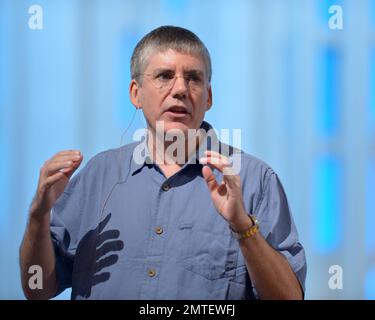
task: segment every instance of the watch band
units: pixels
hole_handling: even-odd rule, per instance
[[[248,229],[241,232],[237,232],[233,231],[234,230],[230,228],[231,230],[232,236],[238,240],[251,237],[255,234],[259,232],[259,224],[257,218],[253,215],[249,215],[249,217],[253,223],[253,225],[249,228]]]

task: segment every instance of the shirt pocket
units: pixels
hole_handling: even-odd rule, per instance
[[[233,276],[234,275],[237,261],[238,249],[235,245],[236,244],[230,234],[218,234],[203,230],[198,230],[190,225],[180,225],[180,230],[183,234],[183,242],[184,248],[182,251],[182,263],[185,269],[210,280]]]

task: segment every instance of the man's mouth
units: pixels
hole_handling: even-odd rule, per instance
[[[185,107],[178,106],[174,106],[169,108],[168,108],[166,112],[169,113],[170,113],[178,115],[184,115],[189,114],[189,113]]]

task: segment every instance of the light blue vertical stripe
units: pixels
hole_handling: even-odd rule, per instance
[[[31,200],[30,196],[35,192],[40,166],[58,151],[66,149],[73,149],[77,147],[79,139],[79,132],[84,131],[85,123],[80,123],[79,131],[76,131],[76,121],[79,116],[79,105],[76,101],[77,97],[77,81],[79,77],[79,70],[77,60],[79,51],[77,36],[79,32],[77,25],[77,8],[78,2],[70,1],[51,2],[46,0],[37,2],[43,7],[43,30],[26,30],[28,48],[27,53],[27,63],[28,71],[26,80],[28,88],[27,94],[28,126],[23,138],[23,146],[27,148],[27,154],[28,160],[25,166],[28,178],[25,184],[27,188],[28,197],[22,200],[22,204],[28,204]],[[59,299],[70,298],[69,290],[59,296]],[[19,235],[23,232],[24,224],[19,229]],[[20,212],[27,212],[20,207]]]
[[[1,1],[0,4],[0,178],[0,197],[1,201],[0,212],[0,240],[3,245],[5,239],[3,238],[4,232],[8,227],[10,205],[11,191],[9,187],[9,182],[11,179],[10,172],[11,138],[10,132],[11,120],[11,105],[12,83],[13,79],[12,74],[12,58],[10,50],[13,45],[12,37],[10,8],[9,1]]]
[[[313,244],[316,251],[321,254],[326,254],[330,253],[337,248],[342,237],[342,221],[343,217],[342,204],[342,166],[338,158],[332,155],[324,155],[317,159],[314,172],[314,196],[313,201],[314,205],[312,221],[314,221],[313,226]]]
[[[24,143],[24,130],[28,125],[27,102],[25,74],[27,73],[27,65],[25,57],[27,56],[25,34],[27,31],[27,7],[23,2],[9,1],[8,22],[5,31],[10,33],[10,41],[6,44],[11,56],[7,81],[9,81],[9,103],[7,112],[8,122],[6,130],[8,139],[7,143],[8,171],[6,175],[7,181],[6,187],[9,191],[7,200],[8,204],[8,213],[6,229],[2,235],[5,243],[5,247],[2,253],[6,259],[4,269],[6,276],[1,280],[0,295],[9,299],[17,297],[22,295],[19,281],[13,281],[19,278],[19,269],[17,264],[18,258],[18,249],[24,229],[26,216],[29,202],[26,201],[26,185],[28,181],[27,169],[28,161],[26,156],[27,144]],[[13,262],[13,265],[8,262]]]
[[[373,267],[368,270],[368,271],[365,278],[365,299],[372,300],[374,300],[375,298],[375,267]]]
[[[180,14],[184,12],[187,8],[190,1],[182,0],[160,0],[160,4],[162,8],[172,15],[175,14]]]
[[[340,78],[341,58],[337,49],[330,47],[322,49],[318,59],[318,84],[317,82],[318,90],[318,102],[316,116],[316,120],[317,130],[320,136],[327,138],[332,136],[337,133],[340,119],[340,109],[339,107],[340,103],[339,99],[340,95],[340,87],[341,83]]]
[[[374,230],[375,226],[375,200],[374,196],[375,188],[375,160],[373,157],[371,162],[369,161],[366,177],[366,206],[365,229],[365,236],[366,252],[369,256],[374,255],[375,251],[375,234]]]
[[[369,87],[368,85],[369,91],[369,105],[370,131],[372,128],[372,132],[374,132],[375,130],[375,45],[374,43],[373,49],[370,54],[370,59],[369,63],[370,67],[370,71],[369,76],[370,76],[369,81]],[[375,0],[373,1],[375,4]],[[375,5],[374,3],[374,7],[375,9]],[[374,18],[375,20],[375,15]]]
[[[250,121],[249,120],[250,108],[255,107],[250,105],[249,93],[251,80],[250,60],[251,56],[250,26],[249,21],[250,11],[249,1],[241,1],[230,2],[224,1],[216,2],[216,5],[212,4],[211,10],[217,13],[218,17],[221,21],[220,25],[214,20],[208,27],[211,32],[212,37],[217,36],[217,49],[213,51],[211,55],[212,61],[216,62],[213,67],[213,107],[207,115],[217,129],[221,129],[226,128],[231,130],[235,128],[241,128],[241,148],[246,151],[249,150],[251,138],[249,134]]]
[[[11,167],[12,159],[12,129],[11,106],[14,89],[14,72],[13,68],[14,64],[13,60],[14,54],[14,30],[12,22],[13,15],[12,10],[12,1],[0,1],[0,204],[0,273],[3,277],[0,281],[0,300],[9,297],[10,286],[15,283],[15,278],[9,275],[9,269],[14,267],[9,265],[9,254],[11,250],[9,247],[9,241],[12,241],[8,235],[8,231],[11,227],[10,223],[12,212],[11,198],[15,191],[11,189],[12,179],[12,172]],[[19,230],[12,230],[14,236]]]
[[[295,53],[291,37],[289,36],[285,45],[284,62],[283,73],[284,79],[283,83],[284,99],[284,105],[285,111],[283,114],[283,120],[287,134],[288,141],[291,141],[294,131],[294,126],[288,125],[291,123],[295,123],[295,107],[293,99],[293,92],[294,86],[291,84],[295,83],[293,61],[295,58]],[[293,148],[293,144],[291,144],[289,148]]]
[[[129,91],[128,89],[130,81],[130,61],[133,50],[137,43],[141,38],[142,36],[137,34],[131,30],[126,30],[126,33],[121,36],[118,41],[115,60],[118,67],[114,73],[114,81],[115,85],[114,94],[114,102],[113,123],[117,125],[123,131],[130,125],[130,121],[133,119],[133,115],[135,108],[131,103],[129,97]],[[130,128],[126,133],[123,138],[122,144],[132,142],[133,130],[142,126],[141,117],[137,116],[132,123]],[[141,111],[137,112],[141,114]]]

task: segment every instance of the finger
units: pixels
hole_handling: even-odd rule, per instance
[[[104,268],[112,265],[116,263],[118,259],[118,255],[112,254],[114,255],[111,255],[98,261],[95,266],[95,273],[100,271]]]
[[[223,172],[224,179],[225,178],[233,176],[236,176],[236,174],[235,174],[233,169],[231,168],[233,167],[228,166],[224,167]]]
[[[203,166],[202,170],[202,174],[207,184],[209,189],[211,192],[216,190],[219,186],[213,173],[210,167],[207,166]]]
[[[233,165],[232,164],[231,160],[224,156],[216,153],[217,154],[208,153],[204,158],[212,159],[211,160],[211,162],[216,164],[218,163],[225,164],[227,166]]]
[[[205,150],[205,154],[208,155],[216,156],[219,157],[224,156],[218,152],[217,152],[213,150]]]
[[[211,165],[217,169],[225,176],[231,176],[235,175],[235,173],[232,167],[232,161],[225,156],[219,154],[219,153],[211,151],[206,151],[209,156],[201,158],[200,161],[202,160],[201,164],[202,163],[206,163]]]
[[[206,150],[205,153],[206,157],[210,157],[216,160],[216,158],[217,158],[223,161],[223,163],[231,164],[232,162],[228,157],[221,154],[215,151],[210,150]]]
[[[78,168],[81,165],[83,158],[77,162],[73,162],[73,165],[70,167],[62,170],[69,179]]]
[[[53,185],[55,183],[64,177],[64,173],[62,172],[58,172],[53,175],[47,178],[44,184],[44,187],[47,189]]]
[[[226,160],[222,159],[221,159],[217,157],[213,158],[214,157],[203,157],[199,159],[199,162],[202,164],[209,164],[223,173],[224,168],[229,167],[230,164],[224,161]]]
[[[75,155],[73,154],[81,155],[81,152],[78,150],[65,150],[61,151],[55,154],[54,157],[64,155]]]
[[[62,170],[65,169],[72,168],[73,166],[73,161],[58,161],[49,163],[48,164],[45,169],[45,175],[48,176],[49,176],[59,171],[63,172],[68,170]]]
[[[111,241],[103,244],[96,252],[96,259],[98,259],[103,256],[109,252],[115,251],[119,251],[123,249],[124,245],[123,241],[119,240],[115,240],[117,241]]]
[[[46,161],[41,168],[41,175],[44,176],[48,176],[57,171],[61,169],[72,167],[79,167],[84,157],[76,155],[71,155],[69,156],[60,156]],[[64,170],[67,171],[69,170]]]
[[[83,160],[83,156],[79,156],[81,157],[78,159],[76,157],[76,160],[73,160],[73,166],[78,168],[82,162]]]
[[[64,155],[61,155],[53,157],[50,161],[50,162],[54,163],[52,162],[68,161],[72,161],[74,162],[82,160],[83,156],[82,155],[74,154],[68,154]]]
[[[240,176],[235,174],[231,168],[224,168],[224,172],[223,179],[225,183],[230,187],[228,188],[241,188],[241,185]]]

